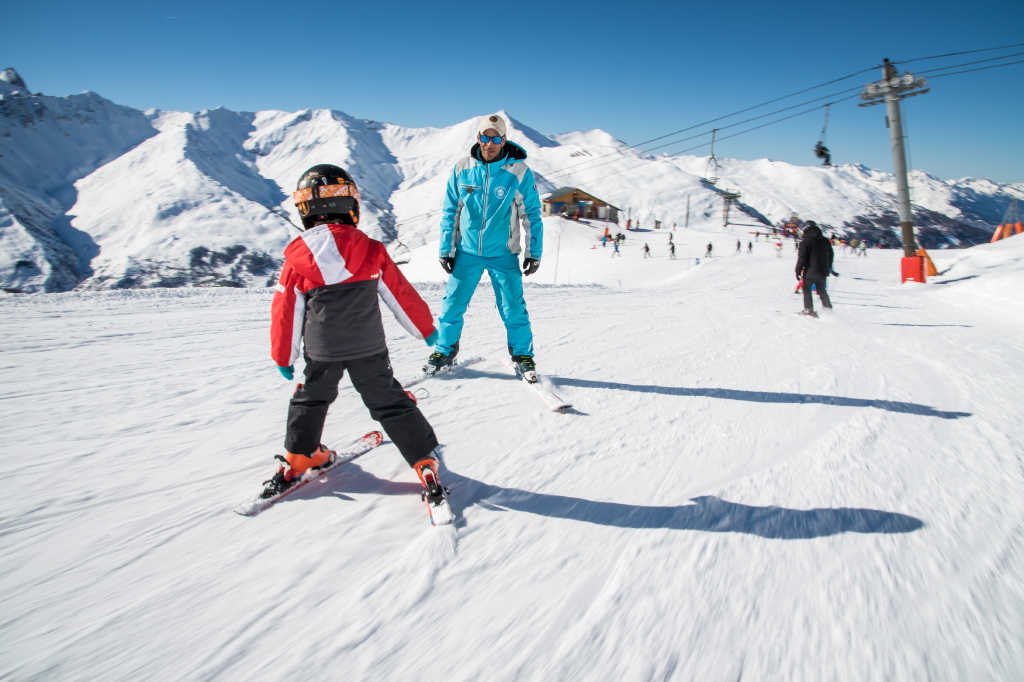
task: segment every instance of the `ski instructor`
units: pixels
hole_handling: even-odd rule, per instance
[[[465,312],[484,271],[488,272],[501,318],[506,328],[508,349],[518,374],[528,381],[537,381],[531,326],[523,293],[522,276],[536,273],[541,261],[543,233],[540,201],[533,174],[525,162],[527,155],[522,147],[507,140],[505,119],[493,113],[480,119],[477,138],[468,155],[456,164],[448,181],[443,205],[439,254],[441,267],[450,275],[439,318],[438,341],[423,370],[432,374],[450,368],[458,353]],[[522,271],[518,268],[520,252],[523,256]]]

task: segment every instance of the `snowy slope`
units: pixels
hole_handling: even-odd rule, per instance
[[[473,144],[477,116],[445,128],[406,128],[327,110],[236,112],[220,109],[195,113],[138,111],[108,102],[92,92],[58,98],[31,93],[13,69],[0,75],[0,288],[25,292],[191,286],[263,286],[270,280],[297,221],[289,195],[303,169],[329,161],[351,171],[363,195],[361,228],[374,237],[414,248],[436,238],[443,187],[452,166]],[[708,157],[656,157],[631,148],[600,130],[544,135],[506,113],[510,138],[525,147],[543,193],[564,186],[578,186],[623,209],[643,226],[685,224],[702,229],[721,228],[722,189],[740,192],[747,212],[734,212],[730,222],[759,225],[787,219],[795,212],[834,230],[880,241],[891,240],[899,231],[892,200],[893,176],[853,164],[836,168],[802,167],[769,160],[723,159],[718,189],[700,183],[708,173]],[[1001,185],[984,180],[943,181],[923,173],[914,173],[914,196],[921,241],[930,248],[967,245],[987,240],[1012,196],[1024,197],[1024,185]]]
[[[868,258],[837,257],[833,316],[812,321],[795,315],[793,252],[755,241],[753,255],[732,255],[733,235],[677,230],[679,261],[666,260],[667,232],[631,233],[621,259],[595,244],[596,228],[547,220],[550,248],[558,247],[558,285],[550,257],[527,290],[541,368],[577,410],[551,414],[498,364],[505,336],[486,285],[469,308],[463,351],[492,359],[458,375],[427,381],[421,407],[439,435],[459,521],[451,530],[429,527],[413,474],[389,443],[254,519],[229,511],[267,479],[280,446],[290,385],[274,371],[267,352],[268,290],[175,289],[0,297],[6,377],[0,440],[9,494],[0,499],[0,678],[83,680],[277,679],[428,680],[1015,680],[1024,677],[1024,437],[1018,423],[1024,392],[1024,316],[1007,302],[1024,286],[1024,238],[934,255],[942,275],[929,285],[898,285],[898,251],[870,251]],[[325,440],[339,446],[376,426],[346,381],[326,423]],[[429,353],[384,313],[397,374],[412,374]],[[434,281],[418,285],[437,314],[443,289]],[[692,256],[710,240],[719,256],[696,265]],[[657,257],[641,258],[643,240]]]

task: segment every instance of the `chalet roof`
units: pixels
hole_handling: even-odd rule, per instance
[[[576,191],[582,191],[577,188],[573,187],[562,187],[557,189],[543,197],[543,200],[547,200],[558,197],[571,192]]]
[[[579,188],[566,186],[555,190],[553,192],[549,193],[542,198],[542,201],[549,201],[552,199],[568,194],[575,191],[583,193],[596,199],[600,199],[588,191]],[[616,207],[603,200],[599,200],[614,208],[617,210],[622,210]]]

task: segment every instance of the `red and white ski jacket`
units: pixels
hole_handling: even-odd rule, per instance
[[[377,296],[382,298],[400,323],[415,338],[424,340],[434,332],[433,318],[428,306],[399,270],[382,244],[349,225],[325,224],[310,229],[292,241],[285,249],[285,261],[272,305],[271,336],[271,355],[277,366],[292,366],[300,352],[300,341],[304,339],[306,355],[315,360],[334,361],[354,359],[380,353],[387,349]]]

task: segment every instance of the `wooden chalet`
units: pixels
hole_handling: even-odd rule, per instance
[[[574,216],[585,219],[598,219],[618,223],[621,210],[614,206],[578,188],[572,187],[562,187],[542,198],[542,214],[546,216],[561,215]]]

